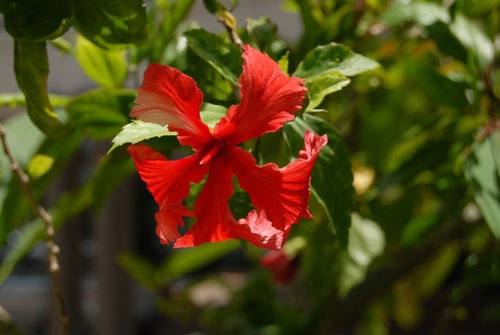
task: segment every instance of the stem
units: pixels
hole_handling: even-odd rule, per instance
[[[225,10],[221,11],[216,12],[217,20],[221,23],[222,23],[229,34],[232,41],[234,43],[240,47],[241,48],[243,48],[243,43],[236,30],[237,26],[237,22],[234,16],[229,11]]]
[[[53,293],[55,298],[60,320],[60,331],[62,335],[68,335],[68,324],[69,320],[65,308],[64,302],[62,298],[60,281],[59,278],[60,267],[57,255],[60,251],[59,247],[55,240],[55,231],[52,222],[52,218],[42,205],[38,202],[30,188],[29,178],[24,172],[13,155],[7,143],[6,136],[6,128],[0,123],[0,139],[5,153],[10,162],[10,168],[20,182],[23,192],[33,206],[36,213],[44,223],[46,231],[47,247],[49,254],[49,270],[52,279]]]

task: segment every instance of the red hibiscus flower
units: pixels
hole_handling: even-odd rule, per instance
[[[300,218],[311,218],[308,208],[310,192],[310,174],[319,152],[327,143],[326,134],[321,137],[307,130],[304,137],[304,147],[299,154],[301,156],[282,168],[273,163],[258,166],[253,156],[237,145],[243,142],[277,130],[286,122],[294,119],[294,111],[300,110],[306,90],[301,79],[287,77],[272,59],[249,46],[245,46],[243,54],[244,62],[242,74],[239,79],[241,99],[240,104],[231,106],[226,115],[211,129],[199,118],[203,95],[192,78],[171,67],[153,64],[145,72],[131,115],[141,120],[167,126],[170,131],[175,131],[180,144],[192,147],[194,154],[180,160],[169,160],[161,154],[144,145],[133,145],[128,148],[140,176],[160,207],[156,215],[157,225],[156,232],[162,243],[168,244],[175,241],[174,247],[185,247],[237,238],[246,240],[260,247],[278,249],[282,247],[293,224],[298,222]],[[233,216],[227,203],[234,190],[233,179],[235,175],[242,188],[248,193],[255,208],[244,218],[237,220]],[[199,183],[208,175],[192,211],[185,207],[182,202],[189,194],[191,183]],[[194,216],[196,221],[182,238],[177,228],[184,225],[183,217]]]

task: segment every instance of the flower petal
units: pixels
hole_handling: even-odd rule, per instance
[[[227,165],[222,157],[217,156],[211,160],[209,176],[199,195],[194,208],[194,213],[197,220],[185,235],[177,240],[174,247],[187,247],[199,245],[203,243],[224,241],[232,238],[231,233],[231,225],[236,222],[232,214],[228,205],[228,200],[233,193],[234,189],[233,180],[234,174],[227,166]]]
[[[195,154],[182,159],[170,161],[160,153],[153,151],[150,147],[142,145],[132,145],[127,150],[133,158],[137,170],[141,178],[147,185],[148,189],[159,206],[159,211],[156,213],[157,227],[156,231],[162,243],[167,244],[175,240],[180,236],[177,227],[183,225],[182,216],[192,216],[192,212],[182,205],[182,201],[186,198],[190,190],[190,182],[199,183],[208,172],[208,166],[199,164],[199,155]]]
[[[272,163],[261,166],[257,166],[253,156],[239,147],[232,147],[230,155],[233,159],[228,160],[231,168],[236,175],[241,186],[249,195],[254,206],[266,213],[268,220],[272,222],[272,226],[281,231],[286,231],[301,218],[311,218],[308,208],[308,204],[310,193],[310,175],[319,152],[327,143],[327,135],[319,136],[307,130],[304,137],[304,148],[300,152],[300,156],[285,167],[280,169],[276,164]]]
[[[192,78],[171,67],[158,64],[151,64],[145,72],[143,82],[134,101],[136,105],[132,109],[130,115],[143,121],[155,123],[162,125],[167,125],[170,131],[174,131],[178,133],[178,138],[181,144],[192,146],[196,151],[204,143],[208,142],[211,138],[211,136],[208,126],[201,121],[200,114],[200,107],[203,100],[203,95]]]
[[[290,229],[284,231],[276,229],[267,218],[264,210],[251,210],[245,219],[241,219],[232,226],[234,236],[248,241],[259,247],[277,250],[282,248],[290,230]]]
[[[253,138],[259,137],[264,133],[277,131],[286,122],[294,119],[294,112],[301,109],[306,89],[303,85],[303,79],[289,77],[281,71],[279,65],[268,56],[246,45],[244,49],[243,57],[245,61],[243,65],[243,72],[239,79],[241,100],[239,105],[230,107],[226,116],[222,118],[214,128],[214,136],[224,138],[227,143],[238,144]]]

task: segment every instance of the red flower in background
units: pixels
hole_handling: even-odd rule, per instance
[[[280,284],[285,284],[289,283],[294,279],[298,272],[300,263],[300,255],[296,255],[293,257],[289,256],[284,250],[286,247],[280,250],[273,250],[269,252],[262,257],[260,261],[261,266],[268,269],[272,274],[273,280]]]
[[[229,108],[227,114],[211,129],[200,119],[200,107],[204,97],[192,78],[171,67],[153,64],[145,72],[143,83],[139,89],[131,115],[141,120],[167,126],[170,131],[175,131],[180,144],[193,147],[194,155],[178,160],[169,160],[161,154],[144,145],[133,145],[128,148],[140,176],[144,180],[158,205],[156,233],[164,244],[175,242],[174,247],[185,247],[237,238],[244,239],[260,247],[278,249],[282,247],[293,224],[298,222],[300,218],[311,218],[308,208],[310,192],[310,174],[319,152],[327,143],[327,135],[319,136],[307,130],[304,136],[304,148],[299,152],[301,156],[282,168],[273,163],[258,166],[253,156],[241,148],[238,144],[277,130],[286,122],[294,119],[294,111],[300,110],[306,90],[301,79],[287,77],[272,59],[249,46],[245,46],[243,70],[239,79],[241,99],[240,104]],[[235,176],[243,189],[248,193],[255,208],[244,218],[237,220],[233,217],[227,202],[234,190],[233,180]],[[188,196],[191,183],[198,183],[208,176],[192,211],[183,205],[183,200]],[[178,230],[186,216],[194,216],[197,221],[182,238]]]

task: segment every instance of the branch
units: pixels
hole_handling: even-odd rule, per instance
[[[52,218],[42,205],[38,202],[30,188],[29,178],[24,172],[13,155],[7,143],[6,136],[6,128],[0,123],[0,139],[5,153],[10,162],[10,168],[19,181],[25,195],[31,203],[36,213],[44,223],[46,231],[47,245],[49,256],[49,270],[52,279],[53,293],[56,301],[60,322],[60,331],[62,335],[68,335],[68,324],[69,320],[65,308],[61,293],[61,287],[59,277],[60,267],[57,255],[60,250],[55,240],[55,233],[52,222]]]
[[[235,17],[232,14],[232,13],[226,10],[221,10],[216,12],[216,14],[218,21],[222,23],[228,32],[233,43],[237,44],[240,48],[243,48],[243,43],[238,34],[236,30],[237,26],[237,22]]]

